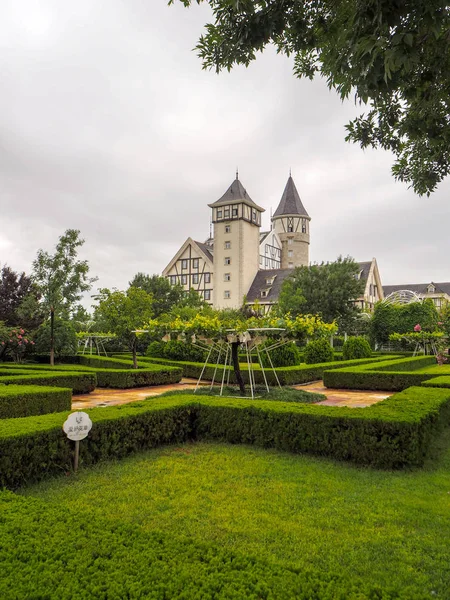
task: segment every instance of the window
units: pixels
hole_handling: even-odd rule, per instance
[[[270,285],[270,287],[273,283],[275,279],[275,275],[274,277],[266,278],[266,285]]]
[[[292,257],[293,256],[293,252],[292,250],[288,250],[288,257]]]
[[[252,219],[255,223],[256,222],[257,216],[256,210],[254,209],[252,209]]]
[[[261,290],[261,296],[262,298],[266,298],[268,295],[270,290],[268,289],[263,289],[265,290]]]
[[[293,262],[289,262],[288,264],[288,268],[293,268]]]
[[[290,232],[294,232],[294,225],[293,218],[288,218],[287,227],[287,231]]]
[[[428,293],[434,293],[435,291],[435,286],[431,284],[429,284],[427,289]]]
[[[289,244],[287,245],[292,245],[293,243],[293,238],[288,238],[287,243]]]
[[[187,283],[187,275],[181,275],[181,283],[182,285],[186,285]]]
[[[231,279],[231,274],[229,273],[225,273],[224,276],[224,281],[230,281]]]
[[[210,283],[210,275],[212,274],[208,273],[205,273],[204,275],[204,279],[205,283]]]
[[[217,210],[217,219],[221,219],[222,217],[222,210]]]
[[[233,217],[237,217],[238,215],[238,208],[236,207],[237,208],[233,208],[232,211],[232,215]]]
[[[224,212],[224,216],[225,218],[229,218],[230,216],[230,209],[225,209]]]
[[[225,265],[230,265],[231,263],[231,257],[225,257],[224,262]]]
[[[211,290],[204,290],[204,300],[210,300],[211,294]]]
[[[195,259],[193,259],[193,261],[192,265],[194,269],[198,269],[199,265],[199,259],[197,258]]]
[[[199,276],[196,272],[196,274],[193,274],[192,279],[193,284],[198,284],[199,280]]]
[[[229,241],[225,241],[224,246],[225,249],[230,249],[231,247],[231,242]]]
[[[225,290],[224,293],[224,298],[229,299],[231,296],[231,292],[229,290]]]
[[[306,233],[307,232],[306,221],[305,219],[302,219],[302,233]]]
[[[188,268],[188,261],[187,259],[183,259],[182,262],[182,269],[185,270]]]
[[[373,284],[370,284],[369,289],[369,293],[372,297],[373,293]]]
[[[171,285],[176,285],[177,281],[177,276],[173,275],[171,276],[170,277],[170,281]]]
[[[231,226],[229,225],[225,225],[225,233],[230,233],[231,231]]]

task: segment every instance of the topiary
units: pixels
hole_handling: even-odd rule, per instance
[[[334,354],[333,349],[327,339],[322,338],[308,343],[305,349],[304,354],[304,360],[306,364],[314,364],[326,362],[330,362],[334,359]]]
[[[301,355],[295,343],[294,342],[290,342],[269,351],[271,360],[274,367],[294,366],[300,364],[301,360]],[[269,347],[276,341],[272,340],[268,340],[263,346],[260,352],[261,362],[263,367],[267,368],[271,367],[270,361],[267,354],[264,350],[264,348]]]
[[[368,342],[365,338],[356,336],[354,337],[349,337],[344,344],[343,349],[343,359],[348,360],[360,358],[366,358],[372,356],[372,350]]]

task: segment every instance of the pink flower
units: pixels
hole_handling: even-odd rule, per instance
[[[414,331],[416,332],[420,332],[422,329],[420,324],[416,324],[414,327]]]
[[[2,340],[1,345],[5,345],[5,342],[3,341]]]
[[[443,322],[438,322],[437,324],[440,326],[444,325],[443,324]]]
[[[18,339],[22,339],[22,335],[18,335]]]
[[[33,345],[36,343],[33,341],[31,341],[31,344]]]
[[[24,334],[25,333],[23,329],[21,329],[20,332],[22,334]]]

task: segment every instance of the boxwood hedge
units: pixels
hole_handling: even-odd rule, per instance
[[[279,382],[283,385],[292,385],[306,383],[322,379],[325,370],[336,369],[340,369],[346,366],[357,366],[367,364],[375,364],[378,362],[386,362],[389,358],[388,356],[361,359],[357,359],[349,361],[336,361],[328,363],[322,363],[311,365],[302,364],[297,366],[289,367],[280,367],[275,369]],[[141,364],[160,364],[176,366],[182,368],[184,377],[199,378],[202,372],[204,365],[200,363],[195,363],[184,361],[171,361],[166,359],[152,358],[140,358]],[[202,378],[206,380],[212,380],[215,373],[215,381],[222,379],[224,365],[218,365],[208,364],[204,370]],[[253,365],[252,370],[256,384],[264,384],[264,380],[263,373],[259,365]],[[266,369],[265,374],[270,385],[277,385],[277,380],[271,369]],[[249,379],[248,369],[242,369],[242,375],[245,382],[248,383]],[[229,381],[234,383],[234,377],[232,373]],[[391,360],[398,357],[392,356]]]
[[[97,385],[97,378],[95,373],[71,372],[61,371],[55,372],[12,369],[9,374],[5,375],[6,371],[2,369],[0,377],[0,384],[11,385],[9,384],[19,385],[54,386],[59,387],[70,388],[73,394],[84,394],[93,391]]]
[[[380,468],[398,468],[408,465],[422,464],[432,437],[440,426],[448,421],[450,409],[450,391],[445,389],[411,388],[368,408],[358,409],[328,406],[188,395],[156,398],[117,407],[95,408],[89,411],[94,425],[87,439],[81,443],[81,464],[89,465],[105,459],[122,457],[134,452],[163,444],[178,443],[191,439],[210,439],[226,441],[230,443],[246,443],[298,453],[307,452]],[[70,470],[72,447],[62,432],[61,427],[67,415],[59,413],[47,416],[0,420],[0,486],[14,488],[26,482],[40,479],[48,475]]]
[[[398,360],[391,360],[374,364],[347,367],[336,370],[325,370],[323,377],[324,385],[331,388],[348,389],[362,389],[396,391],[400,391],[412,386],[417,386],[434,375],[422,371],[424,367],[436,365],[435,357],[423,356],[421,357],[411,357]],[[419,368],[421,372],[414,371]]]
[[[72,393],[70,389],[37,386],[33,385],[0,385],[0,419],[7,419],[52,413],[58,413],[62,411],[70,410]]]

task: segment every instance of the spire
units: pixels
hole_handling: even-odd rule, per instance
[[[309,218],[309,215],[303,205],[297,190],[290,171],[290,174],[285,188],[280,202],[273,216],[273,218],[285,215],[301,215]]]
[[[238,180],[239,179],[238,166],[236,169],[236,180]]]

